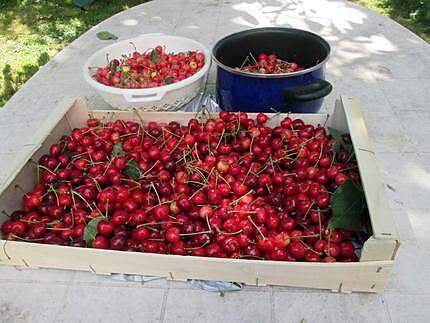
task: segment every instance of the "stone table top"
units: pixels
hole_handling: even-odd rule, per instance
[[[341,95],[351,95],[360,97],[365,120],[387,188],[386,193],[393,211],[402,242],[390,281],[384,294],[374,295],[356,293],[345,295],[316,290],[273,287],[246,287],[243,291],[229,294],[223,297],[191,287],[184,283],[161,280],[146,283],[118,282],[89,273],[41,269],[28,269],[0,266],[0,322],[282,322],[337,322],[428,322],[430,313],[430,136],[430,76],[430,46],[411,32],[386,17],[346,1],[311,0],[155,0],[119,13],[91,29],[55,56],[16,93],[0,112],[0,174],[7,174],[13,168],[12,161],[15,155],[34,145],[37,130],[65,95],[85,97],[93,109],[107,106],[83,80],[82,65],[93,52],[113,42],[100,40],[95,36],[98,31],[107,30],[125,39],[147,33],[160,32],[194,38],[210,47],[223,35],[249,28],[269,26],[288,26],[309,30],[323,36],[332,45],[332,54],[327,66],[327,79],[333,83],[335,89],[325,100],[323,110],[330,112],[334,106],[334,100]],[[215,77],[213,67],[207,81],[207,90],[213,92]]]

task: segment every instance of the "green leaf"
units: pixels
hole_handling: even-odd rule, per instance
[[[161,58],[154,49],[154,50],[151,51],[150,55],[149,60],[154,63],[158,62],[162,59]]]
[[[328,226],[328,229],[345,229],[357,231],[361,230],[361,216],[365,207],[365,199],[363,191],[350,179],[349,179],[338,187],[332,196],[331,201],[331,205],[333,216]]]
[[[99,39],[102,40],[115,40],[119,38],[115,35],[107,31],[101,31],[96,34]]]
[[[126,167],[124,171],[124,175],[125,174],[131,178],[136,179],[134,180],[140,179],[142,175],[139,167],[137,163],[133,160],[129,160],[126,165]]]
[[[343,142],[341,132],[334,128],[328,127],[330,135],[335,139],[335,143],[332,148],[334,152],[338,152],[340,149]]]
[[[345,143],[345,141],[340,131],[334,128],[328,127],[330,135],[334,138],[336,142],[332,149],[334,150],[332,151],[338,152],[342,146],[345,150],[346,150],[351,154],[353,151],[353,145],[350,143]]]
[[[67,155],[70,159],[72,159],[74,154],[73,152],[65,149],[62,153]]]
[[[347,144],[343,142],[342,145],[345,149],[346,150],[351,154],[353,151],[353,145],[351,144]]]
[[[164,81],[166,84],[170,84],[174,82],[173,81],[174,77],[173,76],[169,76],[165,78]]]
[[[94,2],[94,0],[73,0],[73,4],[81,8],[88,6]]]
[[[100,221],[104,219],[106,219],[102,216],[98,216],[100,217],[93,218],[93,219],[89,221],[84,230],[84,238],[87,247],[91,247],[91,245],[93,241],[97,235],[98,231],[97,230],[97,226]]]
[[[56,180],[53,184],[52,182],[52,187],[55,189],[61,184],[64,182],[61,180]]]
[[[117,141],[113,146],[112,152],[111,154],[112,158],[118,156],[125,156],[126,154],[123,149],[122,147],[122,143],[121,141]]]

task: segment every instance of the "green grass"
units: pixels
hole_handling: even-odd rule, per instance
[[[87,30],[101,21],[123,10],[146,1],[143,0],[97,0],[84,10],[74,5],[71,0],[0,0],[0,107],[4,105],[11,96],[43,65],[56,53]]]
[[[351,0],[351,1],[374,10],[384,15],[388,16],[410,30],[415,33],[428,42],[430,42],[430,0]]]

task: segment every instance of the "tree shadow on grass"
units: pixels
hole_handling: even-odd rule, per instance
[[[4,0],[0,0],[0,32],[3,34],[8,33],[10,38],[19,37],[21,30],[14,29],[18,25],[24,26],[32,32],[42,36],[51,38],[61,42],[68,43],[72,41],[92,26],[116,13],[128,8],[144,2],[144,0],[101,0],[95,1],[89,7],[84,10],[74,5],[71,0],[62,1],[52,0],[37,1],[31,0],[18,0],[12,1]]]
[[[146,2],[145,0],[97,0],[84,10],[74,5],[72,0],[0,0],[0,39],[16,42],[17,48],[19,42],[34,48],[41,46],[60,49],[78,37],[91,27],[117,13],[130,7]],[[49,60],[49,54],[43,51],[36,60],[31,59],[31,63],[12,68],[10,64],[3,65],[0,81],[0,108],[4,105],[11,96],[43,65]],[[10,52],[6,55],[14,55],[14,52]]]
[[[3,84],[2,85],[2,90],[0,93],[0,107],[4,105],[13,94],[30,78],[38,71],[40,67],[46,64],[50,58],[46,52],[42,52],[37,59],[36,63],[32,64],[26,64],[22,66],[20,70],[14,71],[9,64],[6,64],[2,71]]]

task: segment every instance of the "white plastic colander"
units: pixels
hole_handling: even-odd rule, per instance
[[[187,103],[203,90],[206,78],[211,62],[211,58],[209,50],[202,44],[189,38],[160,34],[146,34],[138,37],[121,41],[101,49],[91,56],[84,65],[83,74],[85,79],[98,93],[108,104],[117,109],[124,110],[136,109],[146,111],[174,111],[180,109],[183,105]],[[139,52],[143,52],[160,44],[165,47],[166,52],[199,51],[205,54],[205,64],[197,73],[181,81],[167,85],[153,88],[141,89],[123,89],[104,85],[91,78],[94,71],[94,67],[101,67],[106,65],[106,56],[108,53],[110,59],[119,58],[124,54],[131,54],[134,50],[133,43]]]

